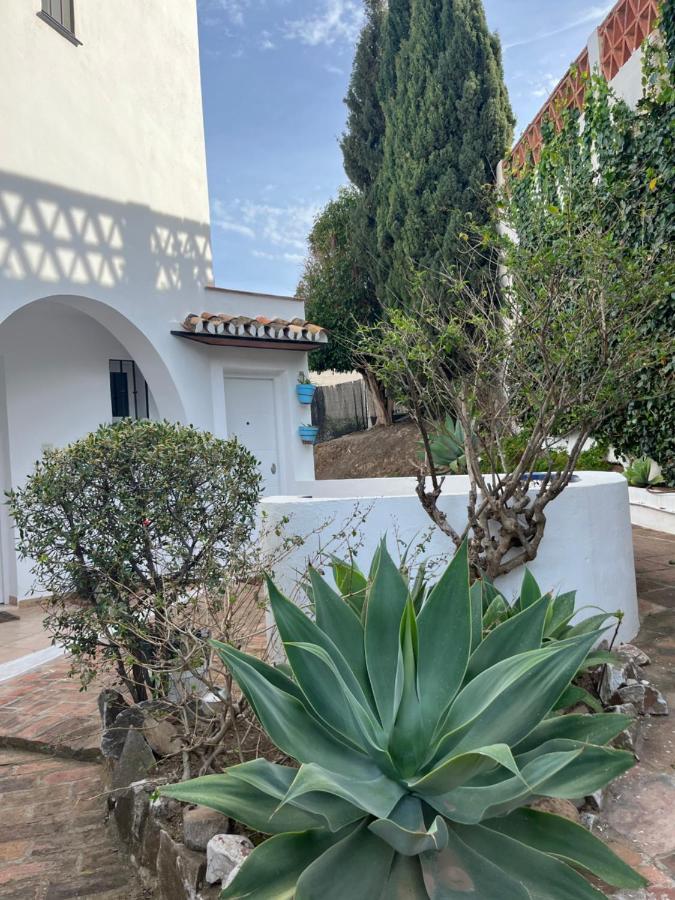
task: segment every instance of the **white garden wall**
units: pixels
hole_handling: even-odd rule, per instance
[[[547,529],[538,555],[530,568],[543,589],[557,591],[577,590],[577,607],[592,605],[608,611],[622,610],[625,614],[619,637],[628,641],[637,635],[639,625],[627,483],[623,476],[612,473],[583,472],[547,509]],[[331,481],[322,481],[297,485],[298,495],[265,498],[261,505],[273,524],[290,517],[289,533],[309,536],[305,544],[279,564],[274,576],[285,591],[291,592],[307,563],[340,527],[352,520],[355,507],[367,513],[365,523],[356,523],[356,541],[362,545],[357,557],[366,570],[382,536],[386,534],[391,552],[396,552],[395,538],[407,543],[416,543],[432,526],[414,492],[416,480],[402,478]],[[455,529],[463,530],[468,500],[468,479],[465,475],[446,478],[440,506]],[[449,539],[433,527],[425,555],[450,557],[453,551]],[[523,572],[519,569],[496,582],[508,598],[517,595]],[[271,550],[275,539],[270,535],[268,541]],[[327,522],[325,530],[316,533]]]

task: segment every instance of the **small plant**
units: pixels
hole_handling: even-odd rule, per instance
[[[641,457],[633,461],[625,471],[624,474],[628,482],[631,487],[647,487],[659,485],[664,483],[664,479],[659,474],[652,477],[653,461],[647,457]]]
[[[308,375],[304,371],[299,371],[297,381],[299,385],[310,385],[311,381]]]
[[[433,459],[434,464],[440,473],[461,474],[466,473],[466,460],[464,446],[464,431],[459,420],[454,420],[449,415],[440,427],[429,436],[429,451]]]
[[[604,896],[577,870],[591,874],[618,888],[640,888],[647,882],[584,828],[557,816],[527,808],[538,797],[577,798],[599,789],[634,765],[632,754],[604,746],[624,729],[630,719],[617,714],[556,716],[551,713],[602,632],[597,630],[544,642],[551,599],[538,596],[532,579],[521,597],[522,609],[482,640],[480,596],[470,586],[466,542],[438,583],[423,599],[415,598],[382,544],[365,584],[351,579],[348,604],[314,571],[310,572],[315,621],[268,583],[271,607],[289,664],[273,668],[229,645],[215,644],[275,745],[301,765],[297,768],[257,759],[216,775],[162,788],[163,795],[213,808],[272,838],[257,846],[221,897],[225,900],[248,897],[339,898],[483,898],[587,900]]]

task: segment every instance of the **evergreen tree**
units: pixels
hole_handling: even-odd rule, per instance
[[[404,301],[412,271],[419,269],[437,270],[443,265],[459,260],[460,236],[467,228],[467,217],[480,224],[488,219],[485,185],[493,181],[497,166],[509,147],[514,122],[505,87],[499,39],[490,34],[480,0],[418,0],[412,4],[408,29],[393,60],[387,55],[396,43],[386,39],[379,86],[386,119],[382,164],[376,188],[377,202],[376,214],[379,264],[378,283],[381,302]],[[387,33],[401,34],[401,19],[387,25]],[[396,72],[392,95],[384,96],[392,87],[391,72]],[[391,7],[400,13],[397,2]]]
[[[361,191],[369,190],[377,177],[381,164],[384,129],[384,116],[378,93],[378,87],[385,9],[383,0],[365,0],[366,18],[356,49],[349,88],[345,103],[348,109],[347,127],[341,141],[345,171],[352,184]]]

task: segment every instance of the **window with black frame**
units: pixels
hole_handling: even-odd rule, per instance
[[[114,422],[125,418],[140,419],[149,419],[149,392],[147,383],[133,360],[109,360],[111,403],[112,418]]]

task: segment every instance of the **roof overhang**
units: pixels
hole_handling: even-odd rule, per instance
[[[213,334],[201,332],[197,333],[188,331],[172,330],[171,334],[180,338],[207,345],[229,347],[248,347],[257,349],[286,350],[309,352],[317,350],[326,345],[314,341],[294,340],[285,340],[269,338]]]

